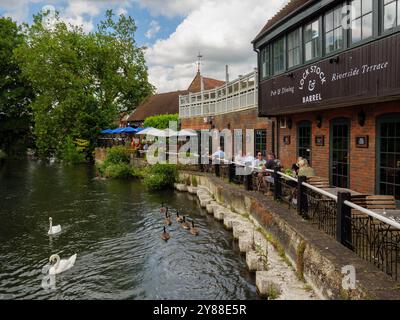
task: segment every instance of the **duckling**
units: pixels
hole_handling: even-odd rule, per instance
[[[166,228],[164,225],[163,230],[163,234],[162,232],[161,237],[164,241],[168,241],[170,239],[170,235],[169,234],[166,230]]]
[[[164,224],[167,225],[171,225],[172,223],[170,214],[168,212],[168,207],[167,210],[165,213],[165,217]]]
[[[178,210],[176,213],[177,216],[176,219],[177,222],[182,223],[183,221],[183,219],[179,214]]]
[[[191,234],[196,236],[200,233],[199,232],[198,228],[195,227],[194,222],[194,221],[192,221],[192,225],[190,229]]]
[[[164,206],[164,203],[161,204],[160,212],[163,214],[168,210],[168,207]]]
[[[186,230],[189,230],[190,228],[189,224],[186,222],[186,218],[187,217],[183,216],[182,227],[183,228]]]

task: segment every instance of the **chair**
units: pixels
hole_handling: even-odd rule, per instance
[[[328,178],[321,177],[315,176],[313,177],[308,177],[306,182],[315,187],[322,188],[328,188],[330,187],[329,180]]]

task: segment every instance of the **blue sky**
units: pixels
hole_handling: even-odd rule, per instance
[[[85,31],[90,32],[104,16],[106,9],[112,9],[118,13],[124,13],[133,17],[138,27],[136,38],[137,44],[146,46],[146,61],[149,67],[149,79],[156,87],[158,92],[164,92],[187,89],[196,72],[196,62],[199,51],[204,56],[201,68],[204,76],[225,80],[225,65],[229,65],[230,79],[252,72],[256,64],[256,56],[252,47],[251,42],[269,18],[278,11],[287,0],[104,0],[0,0],[0,16],[10,16],[19,22],[31,22],[33,14],[40,11],[45,5],[51,5],[59,12],[62,19],[75,25],[82,25]]]

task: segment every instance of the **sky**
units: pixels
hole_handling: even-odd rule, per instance
[[[117,13],[123,13],[133,17],[138,28],[135,38],[138,45],[146,47],[146,62],[149,68],[149,80],[156,88],[158,93],[187,89],[197,71],[196,63],[199,52],[202,56],[201,72],[202,76],[225,80],[225,65],[229,66],[230,79],[252,72],[256,66],[256,56],[251,42],[265,24],[288,0],[44,0],[0,0],[0,16],[9,16],[18,22],[32,22],[32,16],[46,6],[53,6],[66,22],[76,25],[81,25],[86,32],[94,31],[98,23],[104,16],[107,9],[112,9]]]

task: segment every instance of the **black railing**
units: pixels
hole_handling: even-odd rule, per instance
[[[298,214],[315,226],[347,247],[398,281],[400,268],[400,229],[372,217],[365,212],[356,212],[345,203],[352,200],[350,193],[340,192],[336,196],[308,184],[306,177],[293,178],[281,173],[278,168],[262,172],[258,170],[248,170],[248,174],[237,175],[236,168],[237,164],[232,163],[228,164],[222,163],[218,164],[202,165],[203,171],[212,172],[222,179],[226,179],[234,183],[243,184],[246,190],[259,190],[263,179],[269,176],[267,185],[272,187],[274,199],[283,202],[296,209]]]

